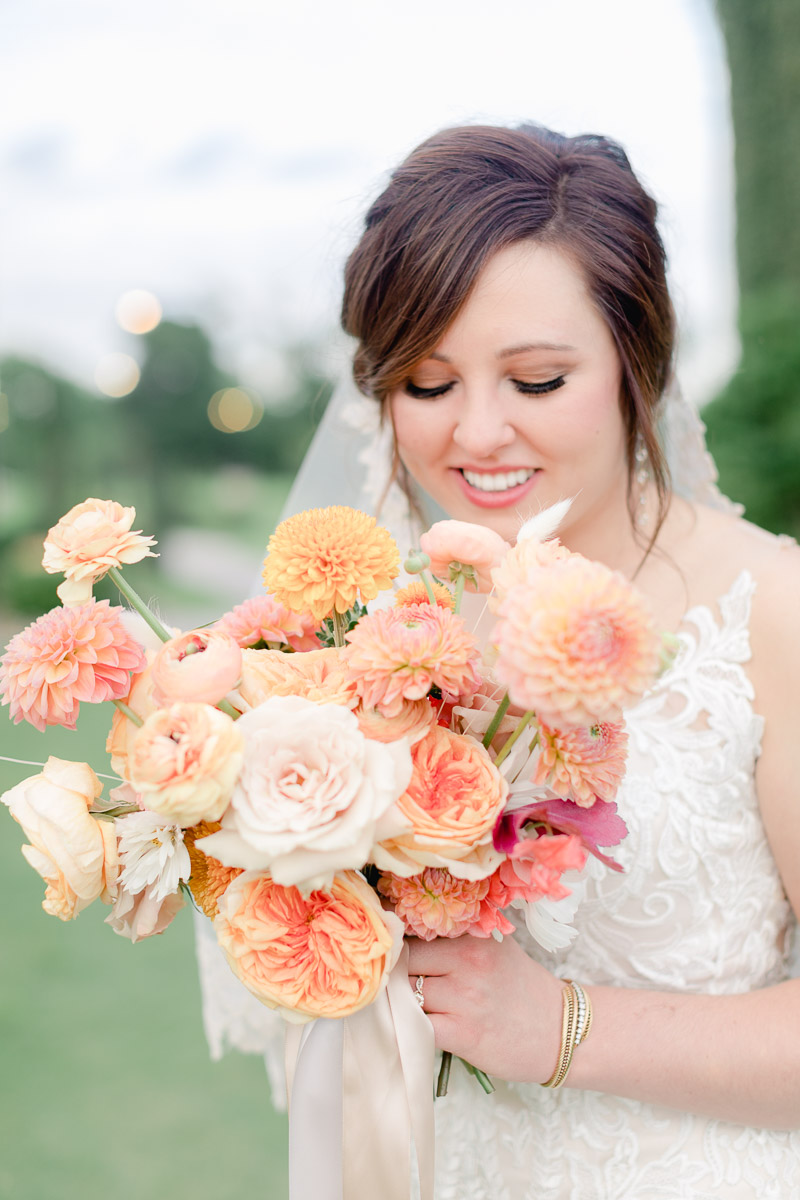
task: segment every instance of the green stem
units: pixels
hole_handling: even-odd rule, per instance
[[[229,701],[223,698],[216,705],[217,708],[231,717],[236,720],[242,715]]]
[[[156,617],[134,589],[124,579],[118,568],[111,567],[107,573],[122,594],[126,598],[133,608],[146,622],[163,642],[171,640],[172,635]]]
[[[452,1062],[452,1052],[443,1052],[441,1064],[436,1086],[435,1094],[437,1098],[441,1098],[447,1095],[450,1073]]]
[[[113,702],[117,709],[133,723],[138,727],[142,727],[144,722],[141,717],[137,714],[124,702],[118,699],[114,699]]]
[[[345,646],[345,635],[347,631],[345,616],[341,614],[334,608],[331,613],[331,617],[335,647],[341,647]]]
[[[456,614],[460,613],[462,599],[466,581],[466,575],[462,572],[457,575],[455,590],[455,608],[454,610]]]
[[[419,577],[425,588],[431,605],[436,606],[437,601],[433,589],[427,570],[423,570],[419,573]]]
[[[484,1072],[472,1066],[471,1071],[486,1094],[494,1094],[495,1088],[489,1076]]]
[[[508,692],[506,692],[487,729],[482,739],[483,746],[488,750],[491,745],[492,741],[507,711],[510,704],[510,698]]]
[[[90,810],[90,815],[99,820],[113,820],[137,812],[142,811],[135,805],[122,805],[117,807],[103,810]]]
[[[497,767],[503,762],[510,752],[514,745],[530,722],[533,716],[533,711],[528,710],[520,720],[520,722],[503,746],[495,759],[495,766]]]

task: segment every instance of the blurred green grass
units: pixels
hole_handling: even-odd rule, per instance
[[[182,911],[164,935],[133,945],[102,923],[109,910],[99,902],[67,924],[43,913],[43,883],[20,855],[23,833],[4,808],[0,813],[0,903],[0,1043],[3,1063],[0,1104],[4,1149],[0,1162],[1,1200],[106,1200],[163,1200],[190,1196],[195,1200],[244,1195],[279,1200],[287,1196],[286,1117],[273,1111],[262,1060],[231,1053],[218,1063],[210,1062],[202,1028],[190,911]],[[49,754],[91,764],[97,772],[109,771],[104,744],[112,713],[111,705],[82,706],[78,732],[53,728],[43,735],[25,724],[11,725],[5,709],[0,712],[0,755],[43,762]],[[0,792],[38,771],[36,767],[0,762]]]

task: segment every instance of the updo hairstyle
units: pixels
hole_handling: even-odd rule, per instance
[[[590,294],[612,333],[622,366],[621,406],[626,425],[629,508],[632,514],[637,434],[647,455],[659,498],[658,528],[667,509],[668,473],[656,430],[659,402],[671,375],[674,340],[674,314],[665,278],[665,251],[656,226],[657,206],[633,173],[624,150],[611,139],[595,135],[567,137],[529,123],[516,128],[468,126],[445,129],[422,143],[394,172],[387,187],[368,209],[363,235],[346,263],[341,324],[357,341],[353,370],[358,388],[381,403],[407,381],[416,365],[433,351],[465,303],[483,267],[498,250],[529,239],[556,248],[570,257],[583,273]]]

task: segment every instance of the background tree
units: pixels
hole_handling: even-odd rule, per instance
[[[736,207],[736,249],[740,291],[739,322],[742,356],[736,373],[718,397],[704,409],[710,446],[718,464],[722,489],[745,505],[749,518],[773,530],[800,534],[800,2],[791,0],[715,0],[728,54],[735,147]]]

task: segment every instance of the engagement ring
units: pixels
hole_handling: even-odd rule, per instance
[[[417,977],[414,992],[414,996],[421,1008],[424,1008],[424,996],[423,992],[424,976],[422,975]]]

